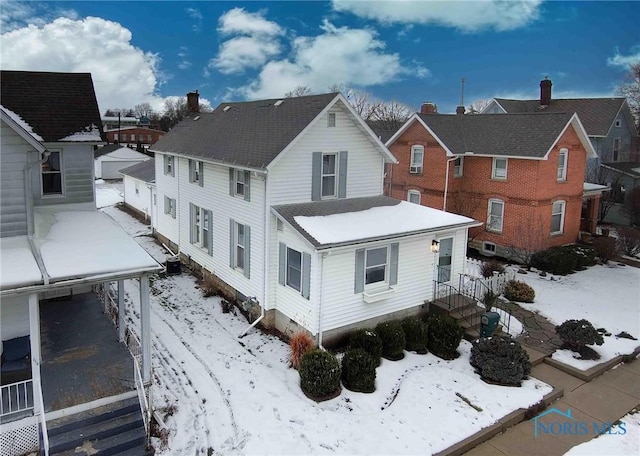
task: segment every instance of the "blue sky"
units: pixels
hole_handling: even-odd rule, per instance
[[[336,0],[332,1],[174,2],[143,1],[133,2],[20,2],[2,1],[1,67],[5,69],[53,71],[91,71],[102,111],[109,107],[131,107],[146,100],[159,110],[165,97],[178,96],[195,89],[214,106],[222,101],[278,97],[302,84],[318,93],[328,91],[329,85],[341,83],[370,93],[378,99],[402,101],[417,110],[423,101],[436,102],[440,112],[453,112],[460,99],[460,79],[465,78],[465,104],[492,97],[537,98],[539,80],[548,75],[552,80],[554,97],[613,96],[629,62],[640,60],[640,2],[558,2],[554,1],[404,2]]]

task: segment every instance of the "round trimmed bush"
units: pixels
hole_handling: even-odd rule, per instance
[[[376,362],[371,355],[362,349],[352,349],[347,351],[342,359],[342,381],[345,387],[352,391],[368,393],[375,391],[376,366]]]
[[[471,351],[470,364],[473,366],[483,379],[503,385],[512,386],[520,386],[522,380],[528,377],[531,371],[531,365],[528,354],[521,346],[519,342],[504,336],[493,336],[480,339],[474,343]]]
[[[401,323],[406,339],[406,350],[410,351],[414,351],[419,354],[424,354],[428,353],[427,345],[428,343],[428,339],[427,324],[417,317],[407,317],[402,320]]]
[[[447,315],[438,315],[430,318],[428,324],[428,348],[430,352],[437,356],[446,360],[456,359],[459,355],[457,349],[462,339],[464,331],[458,324],[455,319]]]
[[[530,303],[534,302],[535,296],[535,292],[533,288],[524,282],[513,280],[509,280],[505,285],[504,291],[504,295],[508,300],[512,301]]]
[[[375,333],[373,329],[359,329],[352,333],[350,337],[349,344],[349,349],[362,349],[369,353],[375,361],[377,367],[380,365],[383,347],[382,345],[382,341],[379,336]]]
[[[588,345],[602,345],[604,341],[602,336],[587,319],[576,320],[572,319],[564,322],[555,328],[557,334],[566,346],[568,348],[576,352],[580,352]]]
[[[330,399],[334,397],[339,393],[340,389],[341,369],[338,361],[335,356],[328,352],[319,349],[315,349],[305,353],[301,359],[298,371],[301,379],[301,388],[306,395],[315,400],[320,401]]]
[[[382,356],[385,358],[393,361],[403,359],[405,355],[403,351],[406,345],[405,334],[399,321],[390,321],[386,322],[381,322],[376,326],[375,331],[382,341]]]

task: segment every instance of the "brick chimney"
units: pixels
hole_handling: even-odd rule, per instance
[[[465,113],[465,107],[461,105],[456,107],[456,115],[464,115]]]
[[[552,81],[545,77],[540,83],[540,106],[549,106],[551,102],[552,90]]]
[[[187,93],[187,104],[188,112],[193,113],[198,113],[199,111],[199,94],[197,90],[195,92],[191,92]]]
[[[430,102],[424,102],[421,106],[420,113],[423,114],[430,114],[437,113],[437,107],[434,103]]]

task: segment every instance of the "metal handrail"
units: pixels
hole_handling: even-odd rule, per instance
[[[138,362],[134,357],[133,363],[134,365],[134,377],[141,411],[143,418],[143,422],[145,429],[147,444],[148,446],[150,439],[150,425],[151,419],[150,388],[149,389],[149,393],[147,398],[147,389],[143,381]]]
[[[42,445],[44,452],[44,456],[49,456],[49,446],[48,431],[46,421],[46,417],[44,407],[42,391],[41,386],[39,381],[36,381],[36,386],[38,405],[39,410],[38,417],[38,421],[40,425],[42,438]]]
[[[489,292],[499,295],[499,291],[497,292],[483,280],[476,277],[465,274],[461,274],[459,279],[460,285],[459,287],[462,294],[478,302],[484,302],[485,295]],[[507,308],[497,299],[492,305],[493,308],[497,309],[500,316],[500,324],[506,329],[505,333],[510,336],[509,332],[511,320],[511,314]],[[471,294],[469,291],[469,282],[473,283]]]
[[[30,379],[1,386],[0,393],[0,416],[5,416],[24,411],[33,410],[34,406],[29,404],[28,392],[29,390],[33,391],[33,380],[31,379]],[[5,410],[4,398],[7,398],[7,410]],[[13,400],[15,396],[16,407],[13,406],[14,400]]]

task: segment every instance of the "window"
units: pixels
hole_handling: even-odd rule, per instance
[[[130,137],[130,139],[133,143],[135,140],[135,134],[131,134]]]
[[[294,249],[287,248],[286,267],[286,284],[297,291],[301,291],[302,275],[302,254]]]
[[[235,195],[238,196],[244,196],[245,192],[245,175],[244,171],[240,170],[235,170]]]
[[[236,222],[236,240],[235,238],[236,246],[236,255],[235,267],[239,269],[244,269],[245,265],[244,263],[245,253],[245,226]]]
[[[203,186],[203,162],[189,159],[189,176],[190,182]]]
[[[322,159],[321,194],[321,198],[329,198],[337,196],[337,154],[323,154]]]
[[[615,127],[621,127],[621,121],[620,119],[616,119],[615,122]]]
[[[489,254],[495,254],[496,252],[496,244],[495,244],[491,242],[485,242],[487,241],[483,242],[482,249],[484,253]]]
[[[565,208],[565,201],[555,201],[552,206],[552,213],[550,234],[560,234],[563,232],[563,228]]]
[[[613,162],[618,161],[619,157],[619,153],[621,142],[621,138],[614,138],[613,145]]]
[[[368,249],[365,252],[365,287],[367,286],[381,283],[387,281],[387,247],[380,247],[382,248]]]
[[[500,179],[505,180],[507,177],[507,158],[497,158],[497,157],[493,159],[492,176],[493,179]]]
[[[328,127],[335,127],[336,125],[336,113],[328,113],[327,122],[328,120]]]
[[[364,292],[373,293],[379,292],[384,285],[392,286],[397,284],[398,280],[398,271],[399,243],[393,243],[387,246],[365,249],[366,248],[357,249],[355,253],[355,268],[354,293],[360,293]],[[372,302],[367,300],[366,296],[364,296],[365,302]]]
[[[462,177],[463,175],[463,157],[458,157],[454,162],[454,171],[453,173],[454,177]]]
[[[230,268],[242,271],[246,278],[250,278],[250,242],[251,238],[250,233],[250,226],[237,223],[234,219],[230,219]]]
[[[191,229],[190,234],[190,242],[195,245],[199,246],[208,251],[209,255],[212,255],[212,212],[190,203],[190,225]]]
[[[164,155],[164,173],[165,175],[169,175],[173,177],[175,176],[175,157],[170,155]]]
[[[51,151],[50,154],[41,166],[41,172],[42,194],[45,195],[63,195],[62,174],[61,151]]]
[[[143,142],[144,140],[144,136],[143,134],[139,134],[138,136],[138,140],[139,142]]]
[[[233,168],[229,168],[229,195],[233,197],[241,197],[246,201],[250,201],[250,172],[244,170]]]
[[[407,201],[412,202],[410,203],[420,204],[421,199],[421,195],[419,191],[415,190],[409,190],[407,193]]]
[[[564,148],[560,150],[558,159],[557,178],[558,181],[565,181],[567,172],[567,160],[568,150]]]
[[[311,258],[310,254],[301,252],[286,245],[280,241],[279,246],[279,261],[278,280],[279,284],[290,288],[301,294],[304,298],[309,299],[310,277],[310,270]]]
[[[112,136],[114,137],[114,141],[118,141],[119,137],[118,139],[118,134],[116,133]]]
[[[494,199],[490,199],[488,205],[488,209],[487,230],[490,231],[501,233],[503,229],[504,202],[500,200]]]
[[[201,222],[202,209],[196,206],[192,206],[192,233],[191,244],[200,244],[201,238],[202,223]]]
[[[139,184],[137,181],[135,184],[135,194],[138,195],[139,195]]]
[[[176,200],[165,196],[164,201],[164,213],[169,215],[173,218],[175,219],[176,217]]]
[[[423,167],[424,151],[424,147],[420,145],[414,145],[411,150],[410,173],[418,174],[422,173]]]

